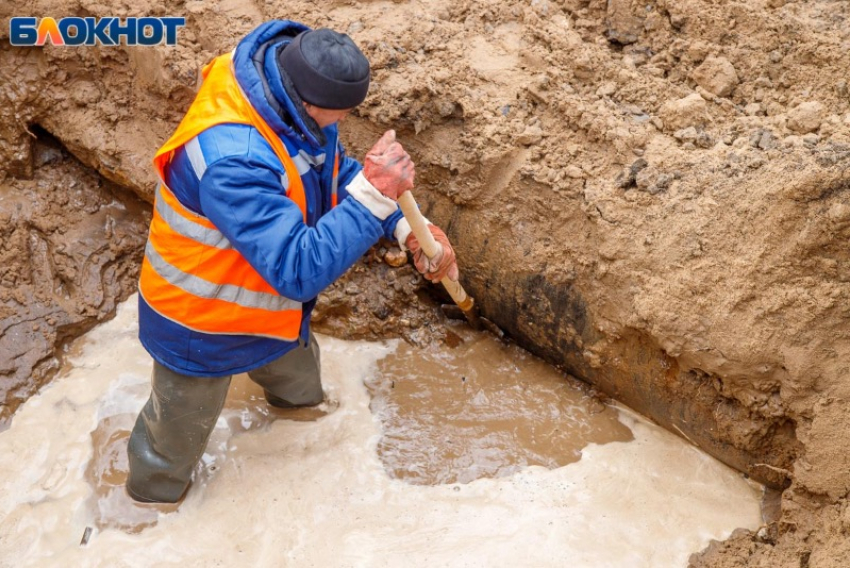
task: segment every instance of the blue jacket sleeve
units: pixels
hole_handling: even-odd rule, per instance
[[[338,197],[340,204],[348,197],[348,193],[345,189],[351,181],[362,169],[362,165],[356,160],[346,155],[344,147],[341,143],[338,143],[338,150],[340,158],[340,165],[338,175]],[[390,240],[395,240],[394,233],[397,224],[403,215],[400,209],[389,216],[382,222],[383,236]]]
[[[381,221],[354,199],[346,199],[319,220],[315,227],[306,226],[298,206],[286,196],[278,173],[267,164],[247,154],[222,158],[208,166],[200,182],[200,201],[203,212],[271,286],[284,296],[302,302],[311,300],[338,278],[370,248],[384,232]]]

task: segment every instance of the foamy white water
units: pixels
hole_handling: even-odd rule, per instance
[[[176,511],[163,513],[151,506],[132,506],[119,491],[100,500],[92,485],[93,433],[111,423],[115,431],[129,428],[148,395],[151,360],[138,343],[134,297],[121,306],[117,318],[88,334],[71,370],[21,407],[8,430],[0,433],[0,566],[273,566],[358,567],[479,566],[664,567],[685,566],[689,555],[738,527],[756,528],[760,525],[759,489],[719,462],[627,410],[620,409],[620,420],[634,432],[634,441],[586,446],[580,461],[554,470],[531,466],[512,476],[451,485],[417,486],[389,478],[376,453],[381,424],[369,411],[369,396],[362,382],[376,373],[376,362],[396,348],[394,343],[347,342],[321,336],[324,387],[340,407],[314,423],[280,419],[256,426],[244,409],[226,408],[209,444],[200,478]],[[129,512],[154,524],[136,533],[126,531]],[[87,545],[79,544],[87,528],[92,528]]]

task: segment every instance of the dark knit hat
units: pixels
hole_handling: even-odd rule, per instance
[[[370,80],[370,63],[349,36],[324,28],[302,32],[281,51],[278,60],[279,66],[288,76],[302,100],[318,107],[330,109],[344,109],[356,107],[366,98]]]

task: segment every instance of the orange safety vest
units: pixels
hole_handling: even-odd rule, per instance
[[[284,297],[271,287],[210,221],[184,207],[165,184],[165,168],[177,150],[208,128],[223,123],[247,124],[256,128],[270,145],[283,165],[289,182],[287,196],[298,205],[306,222],[307,210],[304,186],[296,165],[278,136],[253,107],[242,92],[232,71],[232,53],[216,58],[202,70],[203,83],[195,99],[174,134],[156,153],[153,162],[160,179],[155,198],[154,212],[140,278],[140,293],[150,307],[162,316],[191,329],[204,333],[256,335],[291,341],[299,337],[302,314],[302,304]],[[337,156],[334,164],[332,205],[336,205]]]

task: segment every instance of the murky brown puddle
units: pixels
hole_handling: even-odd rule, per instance
[[[379,362],[379,375],[366,382],[372,396],[371,410],[381,419],[383,434],[378,446],[379,453],[389,475],[413,484],[467,483],[483,477],[499,477],[511,474],[527,466],[560,467],[580,460],[582,448],[591,443],[601,444],[632,439],[632,432],[618,420],[616,412],[591,395],[582,383],[565,375],[518,347],[501,343],[488,334],[475,333],[463,326],[457,326],[455,346],[412,347],[404,343],[393,353]]]

